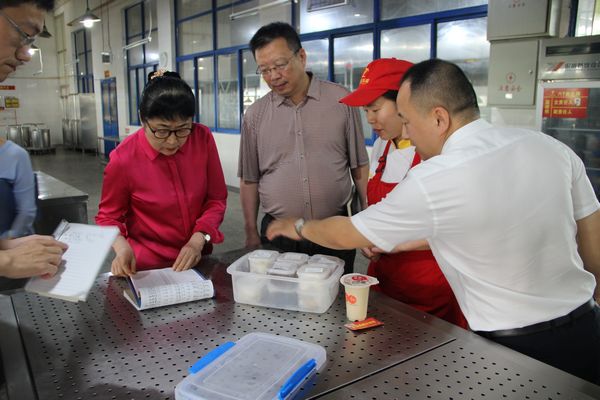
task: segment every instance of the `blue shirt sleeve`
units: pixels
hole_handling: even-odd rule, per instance
[[[12,170],[11,177],[13,181],[13,191],[15,202],[16,214],[9,231],[4,233],[3,236],[8,237],[21,237],[33,233],[33,225],[36,215],[35,180],[31,163],[28,153],[23,149],[15,145],[11,151],[4,152],[3,157],[3,164],[8,164],[8,170]]]

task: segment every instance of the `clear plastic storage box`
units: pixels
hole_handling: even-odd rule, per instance
[[[250,333],[236,342],[225,343],[203,357],[190,368],[190,375],[185,378],[175,387],[175,400],[256,400],[293,399],[303,385],[324,366],[326,359],[326,351],[322,346],[286,337],[263,333]]]
[[[323,263],[324,258],[314,258],[313,261],[320,261],[320,263],[314,263],[306,257],[304,264],[299,265],[297,272],[294,276],[285,276],[277,271],[271,270],[272,274],[256,273],[250,271],[249,260],[255,252],[251,252],[237,260],[228,267],[227,272],[232,275],[233,292],[235,301],[239,303],[307,312],[320,313],[326,312],[337,296],[339,289],[339,279],[343,273],[344,261],[338,258],[327,256],[328,263]],[[285,252],[277,259],[278,263],[286,259]],[[319,273],[315,273],[318,269]]]

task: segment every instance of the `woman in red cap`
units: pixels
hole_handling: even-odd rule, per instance
[[[399,89],[400,81],[404,74],[413,64],[409,62],[392,58],[374,60],[364,70],[359,86],[354,92],[339,101],[348,105],[364,107],[368,121],[378,136],[374,144],[371,157],[370,176],[367,188],[367,197],[369,205],[379,202],[401,181],[405,178],[410,169],[420,163],[421,159],[409,141],[403,138],[404,127],[396,109],[396,99]],[[377,277],[380,283],[378,287],[385,294],[425,312],[429,313],[467,329],[467,324],[450,287],[426,242],[421,249],[391,254],[382,254],[368,248],[363,249],[363,254],[371,260],[368,269],[368,274]]]

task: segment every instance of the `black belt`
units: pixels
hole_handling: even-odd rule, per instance
[[[566,315],[548,321],[542,322],[519,328],[493,331],[476,331],[475,333],[487,338],[493,338],[511,336],[515,336],[531,334],[540,332],[564,325],[579,318],[594,309],[597,305],[594,299],[590,299],[590,300]]]

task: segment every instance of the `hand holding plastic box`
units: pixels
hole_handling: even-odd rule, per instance
[[[324,366],[326,359],[326,350],[318,345],[286,337],[262,333],[251,333],[234,342],[225,343],[203,357],[190,368],[190,375],[176,386],[175,395],[176,400],[257,400],[292,399],[309,379]]]

